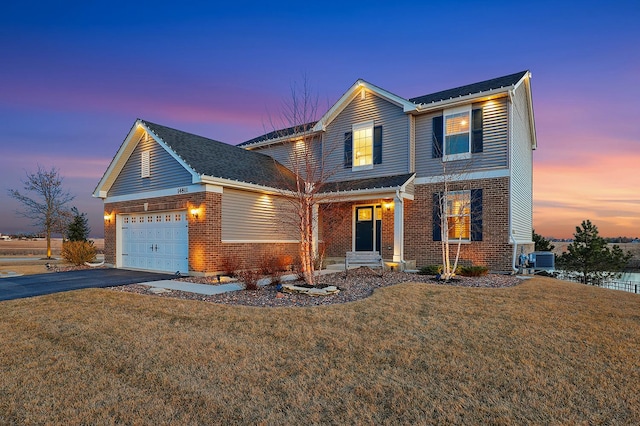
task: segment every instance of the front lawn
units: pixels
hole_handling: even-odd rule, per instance
[[[249,308],[92,289],[0,303],[0,424],[228,424],[232,423],[297,424],[378,424],[457,423],[461,424],[586,423],[639,424],[640,412],[640,295],[539,278],[512,288],[480,289],[418,284],[401,284],[377,290],[372,297],[358,302],[315,308]]]

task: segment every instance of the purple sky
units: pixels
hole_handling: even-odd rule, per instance
[[[306,76],[325,107],[335,102],[359,77],[406,99],[527,69],[531,70],[539,149],[535,152],[534,223],[537,232],[547,236],[569,237],[582,220],[591,219],[605,236],[640,236],[640,106],[640,1],[450,2],[394,3],[386,1],[262,2],[235,1],[233,5],[213,6],[214,2],[180,3],[110,1],[102,5],[86,2],[44,2],[3,4],[0,21],[0,233],[36,231],[14,213],[20,206],[7,195],[7,188],[20,189],[26,172],[34,172],[38,166],[59,168],[66,188],[77,196],[72,204],[89,215],[92,236],[102,236],[102,202],[90,195],[137,117],[236,145],[269,129],[268,114],[276,115],[292,84]]]

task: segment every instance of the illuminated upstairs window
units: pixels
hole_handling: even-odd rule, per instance
[[[370,168],[373,164],[373,122],[361,123],[353,126],[353,168]]]

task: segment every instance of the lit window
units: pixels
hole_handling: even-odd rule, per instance
[[[448,161],[469,158],[471,153],[470,134],[470,127],[471,111],[470,107],[464,107],[445,111],[444,114],[444,153],[443,160]]]
[[[150,177],[150,150],[146,150],[141,152],[141,177],[144,178]]]
[[[452,192],[447,195],[446,210],[447,208],[446,214],[449,239],[453,239],[470,240],[471,218],[471,195],[470,191],[460,191],[456,192]]]
[[[358,169],[371,168],[373,165],[373,123],[371,120],[370,122],[353,125],[353,168]]]

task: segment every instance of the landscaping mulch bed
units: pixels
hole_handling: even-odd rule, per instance
[[[158,294],[155,296],[205,301],[209,302],[225,304],[261,307],[291,307],[324,306],[361,300],[371,295],[375,289],[406,282],[414,282],[466,287],[491,288],[512,287],[522,282],[516,276],[491,274],[480,277],[457,277],[447,283],[437,280],[431,276],[400,272],[385,272],[383,278],[368,268],[361,268],[350,270],[348,276],[343,272],[318,276],[318,285],[335,285],[341,290],[338,294],[324,296],[313,296],[278,292],[274,285],[263,286],[253,291],[240,290],[211,296],[173,290]],[[121,287],[113,287],[114,290],[144,294],[154,294],[149,291],[152,287],[144,285],[135,284]],[[186,277],[181,280],[190,282],[217,285],[217,280],[210,277]],[[288,284],[302,284],[302,281],[287,281]]]

